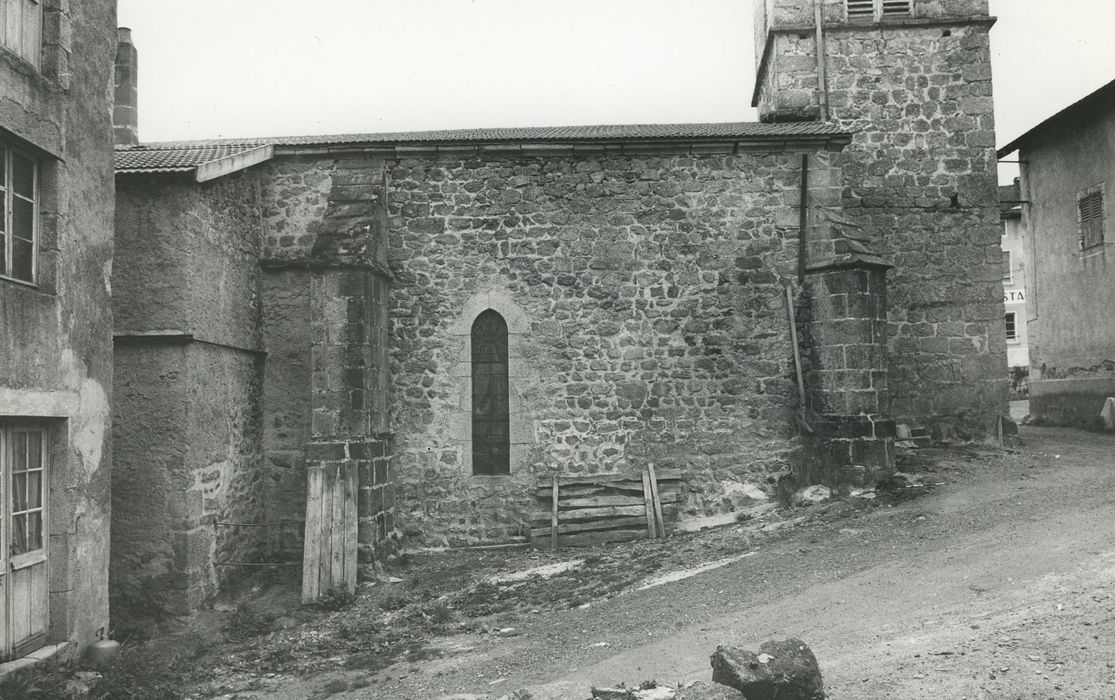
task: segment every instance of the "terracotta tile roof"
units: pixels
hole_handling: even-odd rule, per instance
[[[155,144],[126,147],[117,147],[115,154],[115,169],[118,174],[137,173],[161,173],[192,172],[200,165],[245,152],[254,148],[254,144],[205,143],[199,142],[193,144],[165,145]]]
[[[340,146],[365,144],[390,146],[529,142],[534,143],[568,143],[608,141],[758,140],[849,135],[847,131],[835,125],[817,122],[801,122],[772,124],[756,122],[642,125],[615,125],[474,129],[308,136],[244,138],[152,143],[116,148],[116,168],[118,173],[160,173],[187,172],[202,164],[259,146],[290,147]]]

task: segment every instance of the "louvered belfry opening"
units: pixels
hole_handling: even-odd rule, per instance
[[[1103,191],[1096,191],[1080,198],[1079,203],[1080,225],[1080,244],[1082,249],[1086,249],[1101,245],[1104,243]]]
[[[510,438],[508,360],[508,330],[506,322],[499,313],[489,309],[480,314],[473,323],[471,335],[472,419],[472,469],[474,475],[505,475],[510,473]]]
[[[911,13],[911,0],[846,0],[847,14],[849,21],[867,22],[878,21],[884,18],[908,17]]]

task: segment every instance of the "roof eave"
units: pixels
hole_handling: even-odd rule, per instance
[[[532,140],[492,140],[470,139],[439,141],[357,142],[275,145],[274,157],[319,154],[378,154],[387,157],[407,157],[480,154],[493,155],[641,155],[660,153],[684,153],[692,155],[762,151],[811,150],[815,149],[840,150],[852,142],[852,132],[783,135],[651,138],[600,138]]]

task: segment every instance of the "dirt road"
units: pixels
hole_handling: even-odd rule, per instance
[[[707,658],[719,643],[754,648],[768,638],[798,637],[810,644],[818,657],[831,699],[1005,698],[1115,698],[1115,437],[1066,430],[1029,428],[1023,433],[1023,445],[1016,454],[989,454],[938,473],[944,484],[921,498],[818,520],[763,540],[741,560],[698,575],[575,609],[532,615],[509,636],[464,634],[442,641],[445,657],[396,665],[372,677],[350,670],[272,689],[267,697],[306,697],[420,699],[461,692],[500,695],[525,686],[538,698],[583,700],[589,686],[654,679],[666,683],[711,677]]]

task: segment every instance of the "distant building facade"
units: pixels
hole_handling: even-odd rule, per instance
[[[110,493],[112,357],[110,287],[113,248],[112,69],[116,46],[115,1],[4,0],[0,42],[0,288],[0,662],[55,650],[78,651],[107,631]]]
[[[1115,234],[1111,228],[1111,200],[1115,193],[1115,159],[1115,81],[1046,120],[999,151],[1000,158],[1018,152],[1020,171],[1022,236],[1028,239],[1030,252],[1026,282],[1031,373],[1031,414],[1038,422],[1095,426],[1105,399],[1115,395],[1115,321],[1110,302],[1115,291],[1115,278],[1110,271]]]
[[[456,546],[524,541],[544,507],[538,493],[556,476],[638,473],[649,465],[681,472],[682,490],[667,516],[679,520],[731,514],[809,483],[865,486],[893,471],[895,416],[948,440],[986,438],[1006,408],[1007,373],[986,0],[866,3],[823,0],[819,38],[811,2],[759,1],[758,123],[508,129],[144,144],[118,150],[116,440],[122,479],[113,515],[118,606],[146,603],[168,615],[191,609],[221,585],[225,564],[267,544],[234,534],[227,523],[305,519],[306,555],[334,565],[356,552],[371,567],[404,538],[412,544]],[[333,540],[310,541],[330,526]],[[154,580],[168,595],[153,601]]]
[[[1018,179],[1011,185],[1003,186],[999,188],[1002,225],[1003,286],[1005,312],[1005,334],[1007,346],[1007,358],[1012,380],[1012,396],[1019,398],[1026,390],[1025,379],[1028,375],[1030,366],[1028,336],[1028,317],[1026,311],[1026,280],[1028,245],[1022,223],[1022,204]]]

